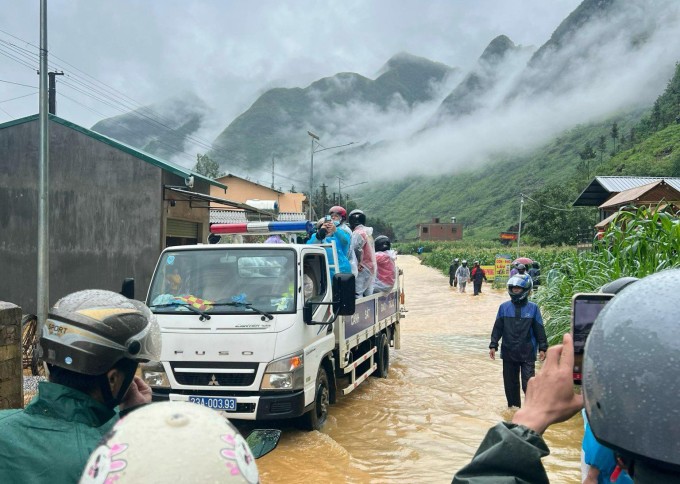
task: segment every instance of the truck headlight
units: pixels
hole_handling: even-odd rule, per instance
[[[141,363],[140,367],[142,378],[151,388],[170,388],[170,384],[166,373],[163,366],[160,362]]]
[[[265,371],[261,387],[262,390],[291,390],[302,389],[304,385],[304,354],[300,353],[295,355],[286,357],[269,363]]]

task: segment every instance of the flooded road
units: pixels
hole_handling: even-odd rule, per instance
[[[482,296],[473,297],[471,293],[461,294],[449,287],[448,279],[433,269],[421,265],[415,256],[399,256],[399,264],[405,274],[407,317],[401,321],[402,350],[390,350],[391,366],[388,379],[372,378],[331,408],[329,418],[322,432],[304,432],[286,426],[277,450],[257,461],[262,483],[337,482],[360,483],[420,482],[437,483],[450,482],[455,472],[469,461],[489,427],[513,415],[507,409],[503,389],[501,360],[491,361],[488,356],[488,340],[499,304],[508,298],[507,293],[493,290],[485,283]],[[544,435],[552,454],[542,460],[553,483],[580,482],[580,446],[583,424],[579,415],[567,422],[550,428]]]

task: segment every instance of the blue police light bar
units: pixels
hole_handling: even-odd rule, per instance
[[[301,232],[312,233],[315,227],[313,223],[309,221],[286,221],[282,222],[256,222],[225,224],[212,224],[209,231],[214,234],[228,234],[243,233],[256,234],[279,233],[297,233]]]

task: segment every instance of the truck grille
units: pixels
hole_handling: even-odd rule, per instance
[[[211,388],[241,386],[243,387],[252,385],[255,380],[256,374],[258,367],[258,363],[221,363],[171,362],[170,364],[176,381],[182,385],[199,386],[203,386]]]

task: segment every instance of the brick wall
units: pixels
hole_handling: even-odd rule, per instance
[[[21,321],[22,313],[21,308],[13,304],[0,301],[0,409],[23,408],[22,363],[21,334]]]

